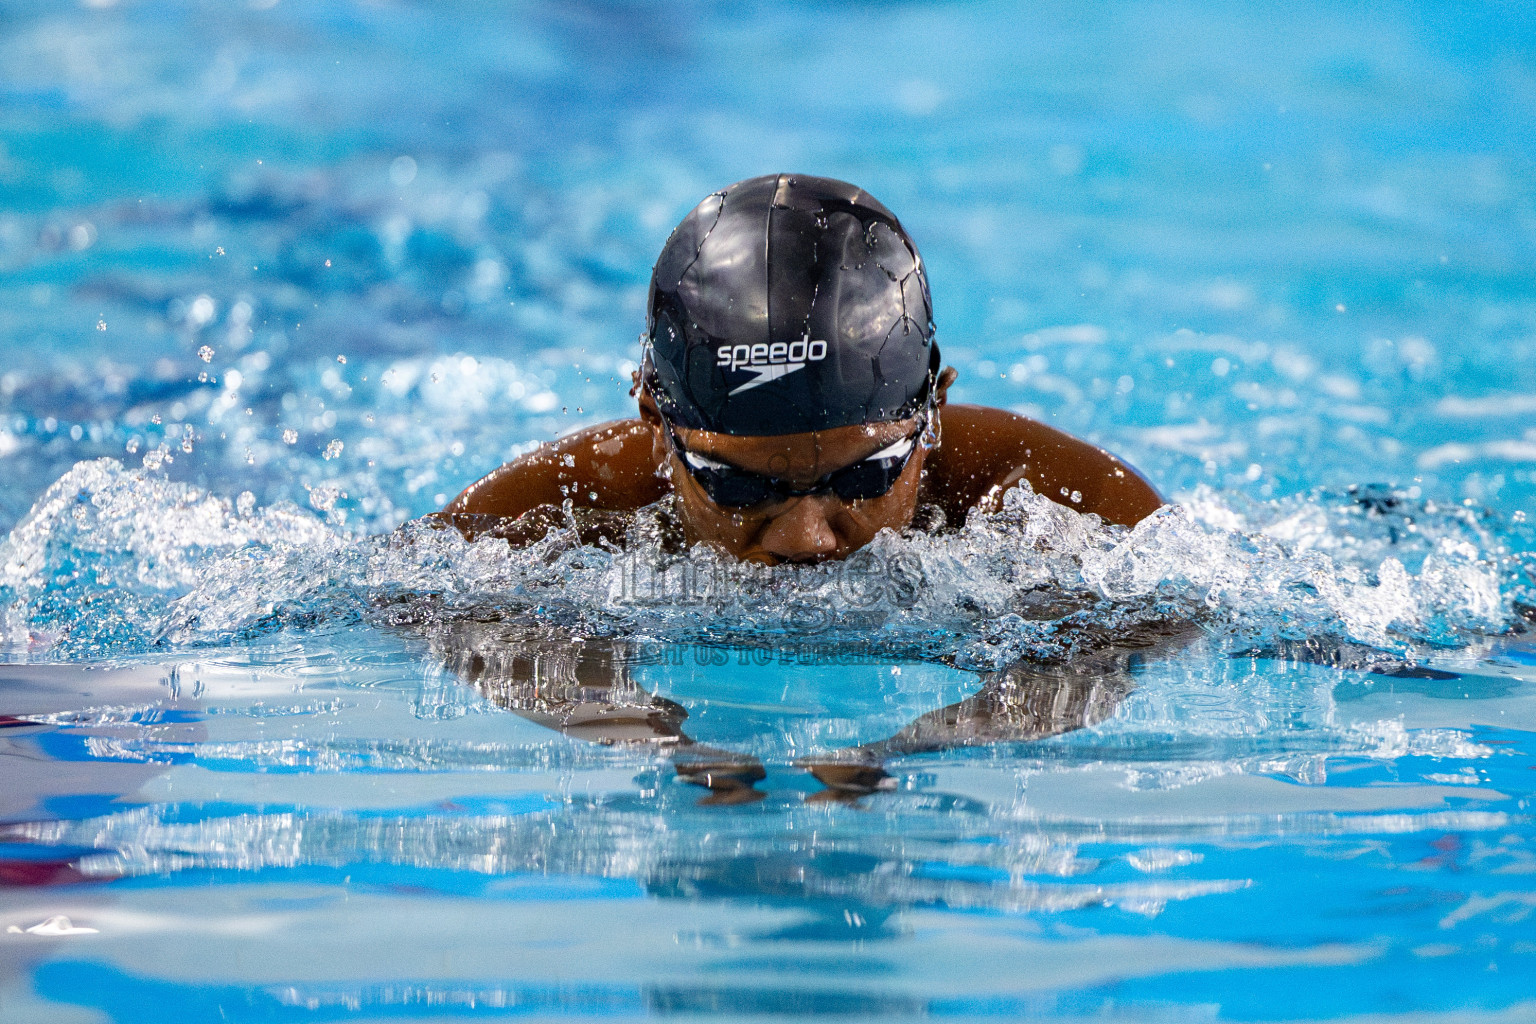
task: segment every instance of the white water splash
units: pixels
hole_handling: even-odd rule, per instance
[[[1063,653],[1084,637],[1156,618],[1195,617],[1211,630],[1252,639],[1328,635],[1376,646],[1456,642],[1463,634],[1504,629],[1523,586],[1519,558],[1499,532],[1463,509],[1380,508],[1349,500],[1293,499],[1238,508],[1205,490],[1129,529],[1108,526],[1020,487],[995,515],[975,515],[958,531],[882,535],[854,560],[811,567],[742,565],[701,547],[682,555],[661,555],[654,544],[661,508],[640,515],[627,550],[579,545],[574,530],[558,530],[523,551],[491,538],[468,544],[455,531],[414,524],[391,535],[357,536],[290,503],[259,508],[104,459],[79,464],[53,485],[0,546],[0,642],[13,651],[74,656],[168,645],[215,643],[285,627],[361,619],[386,624],[462,615],[528,616],[581,632],[683,641],[826,642],[949,656],[975,668]]]

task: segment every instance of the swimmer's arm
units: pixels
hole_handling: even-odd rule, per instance
[[[656,474],[651,429],[640,419],[615,421],[588,428],[543,446],[502,466],[471,485],[433,517],[474,532],[481,532],[487,520],[512,520],[538,509],[554,515],[567,499],[577,508],[622,512],[637,510],[665,495],[667,483]]]
[[[1101,673],[1022,663],[1002,672],[989,674],[982,689],[972,696],[922,716],[888,738],[804,760],[799,763],[834,794],[853,796],[889,788],[895,784],[883,766],[890,759],[914,754],[1002,743],[1033,741],[1090,726],[1109,716],[1134,685],[1129,673],[1117,668]]]
[[[1145,623],[1117,636],[1109,646],[1052,662],[1022,660],[998,672],[984,674],[982,688],[972,696],[918,718],[888,738],[800,762],[833,794],[848,798],[894,786],[883,765],[890,759],[914,754],[1001,743],[1034,741],[1094,725],[1113,715],[1120,702],[1135,688],[1137,675],[1147,662],[1173,655],[1202,634],[1193,622],[1169,620]]]
[[[1044,424],[1000,409],[979,406],[947,404],[941,408],[942,444],[928,466],[929,488],[942,505],[951,522],[960,522],[972,507],[995,508],[1003,492],[1026,478],[1037,493],[1080,512],[1096,514],[1108,522],[1132,526],[1164,504],[1160,495],[1133,467],[1104,450]]]
[[[634,684],[626,666],[633,655],[623,644],[600,640],[581,642],[535,634],[521,636],[516,627],[501,623],[465,622],[428,634],[434,653],[447,668],[498,706],[544,727],[583,740],[606,745],[653,743],[664,746],[691,743],[680,727],[688,713],[678,704],[656,697]]]
[[[737,803],[762,798],[752,785],[767,775],[756,757],[698,744],[681,727],[688,714],[682,706],[639,688],[629,674],[628,665],[637,653],[623,644],[589,639],[575,643],[549,639],[520,640],[503,626],[469,623],[433,638],[444,664],[497,705],[529,721],[572,738],[603,745],[651,745],[667,753],[680,780],[710,790],[706,803]]]

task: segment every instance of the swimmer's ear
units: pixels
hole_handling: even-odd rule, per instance
[[[640,386],[638,396],[638,402],[640,417],[643,423],[650,428],[652,437],[652,455],[659,472],[669,463],[670,451],[663,425],[661,414],[649,388]]]
[[[648,425],[659,430],[662,424],[660,411],[649,389],[637,383],[639,416]]]
[[[947,391],[958,377],[958,371],[952,366],[944,368],[939,375],[935,385],[935,404],[941,406],[947,404]]]

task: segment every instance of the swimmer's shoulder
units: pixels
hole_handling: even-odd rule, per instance
[[[1131,526],[1164,504],[1155,488],[1134,468],[1111,453],[1038,421],[1001,409],[976,405],[946,404],[940,407],[941,443],[925,468],[929,493],[943,508],[950,522],[959,523],[971,508],[990,506],[1003,491],[1025,478],[1038,494],[1078,511],[1095,513],[1110,522]]]
[[[627,512],[651,504],[667,493],[667,482],[658,476],[651,429],[639,418],[608,422],[579,430],[512,460],[469,486],[442,510],[440,516],[474,515],[514,518],[541,506],[559,506],[569,499],[576,507]]]

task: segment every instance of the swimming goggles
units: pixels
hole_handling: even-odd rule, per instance
[[[889,492],[904,471],[928,422],[927,415],[914,433],[857,462],[830,473],[805,488],[797,488],[783,479],[743,469],[688,450],[682,444],[668,419],[661,417],[668,438],[686,469],[715,505],[731,508],[745,508],[773,501],[831,492],[844,501],[866,500],[882,496]]]

